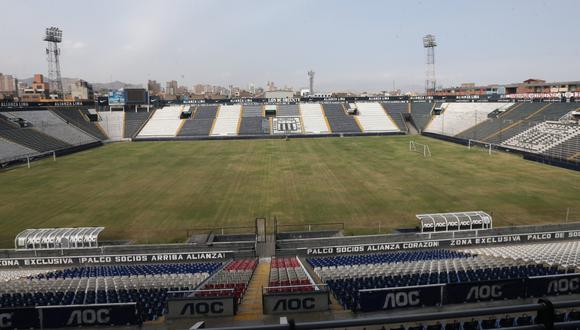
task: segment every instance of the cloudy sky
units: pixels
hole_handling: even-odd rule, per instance
[[[281,86],[303,87],[307,85],[307,70],[316,70],[316,90],[381,91],[397,87],[406,90],[421,89],[424,83],[425,55],[421,39],[427,33],[435,34],[439,43],[436,52],[438,85],[449,86],[471,81],[480,84],[518,82],[532,77],[550,80],[580,80],[580,44],[578,40],[578,17],[580,1],[532,0],[443,1],[303,0],[193,0],[189,1],[167,0],[148,1],[100,0],[87,1],[69,0],[36,1],[22,0],[0,0],[3,13],[0,23],[0,71],[23,78],[48,71],[42,39],[45,27],[57,26],[63,29],[61,68],[64,77],[79,77],[92,82],[107,82],[113,80],[144,84],[149,78],[163,82],[174,79],[190,87],[196,83],[247,86],[250,82],[262,87],[270,80]]]

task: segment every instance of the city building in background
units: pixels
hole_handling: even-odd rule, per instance
[[[11,98],[18,96],[18,79],[15,78],[11,75],[5,75],[1,73],[0,74],[0,99],[4,99]]]
[[[94,98],[94,92],[92,86],[87,82],[81,79],[80,79],[75,82],[75,83],[71,85],[71,95],[72,99],[77,100],[93,100]]]
[[[20,101],[40,101],[44,99],[48,99],[49,93],[50,92],[49,87],[49,83],[45,81],[43,74],[35,74],[32,82],[31,87],[25,88],[20,96]]]
[[[147,86],[148,92],[149,90],[150,95],[154,95],[157,96],[161,94],[161,84],[159,83],[155,80],[149,80]]]

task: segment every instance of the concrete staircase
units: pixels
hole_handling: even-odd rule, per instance
[[[268,286],[271,258],[261,258],[247,289],[242,301],[238,308],[238,312],[234,319],[235,321],[252,320],[262,320],[263,316],[262,311],[263,311],[262,304],[262,288]]]

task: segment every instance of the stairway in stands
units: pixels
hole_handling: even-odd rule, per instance
[[[260,258],[260,261],[254,273],[241,303],[238,307],[238,312],[235,316],[235,321],[248,320],[261,320],[263,312],[262,301],[262,288],[268,286],[271,258]]]

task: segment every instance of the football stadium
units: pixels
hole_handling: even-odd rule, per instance
[[[0,212],[5,220],[1,224],[1,304],[9,328],[84,326],[96,324],[179,328],[195,326],[243,326],[247,324],[280,324],[280,316],[311,327],[343,327],[375,324],[376,328],[391,326],[467,329],[542,325],[548,312],[552,324],[574,324],[580,315],[571,299],[580,293],[579,256],[580,214],[577,209],[580,192],[580,173],[574,170],[580,150],[577,102],[573,99],[437,100],[437,96],[375,99],[302,98],[293,100],[252,99],[230,100],[214,104],[171,104],[126,110],[95,104],[3,104],[0,119],[3,163]]]
[[[65,92],[60,71],[61,48],[73,54],[85,47],[80,43],[63,44],[61,29],[50,26],[45,35],[48,78],[36,73],[29,83],[0,73],[0,329],[60,329],[64,328],[286,330],[302,329],[403,330],[458,330],[503,329],[526,330],[580,329],[580,81],[547,82],[539,79],[504,85],[441,87],[435,81],[435,36],[429,34],[420,39],[427,53],[426,89],[420,92],[314,93],[314,70],[308,71],[309,88],[299,91],[278,88],[269,80],[267,89],[206,86],[189,90],[170,80],[163,90],[151,79],[146,86],[102,87],[98,93],[86,81],[78,80]]]

